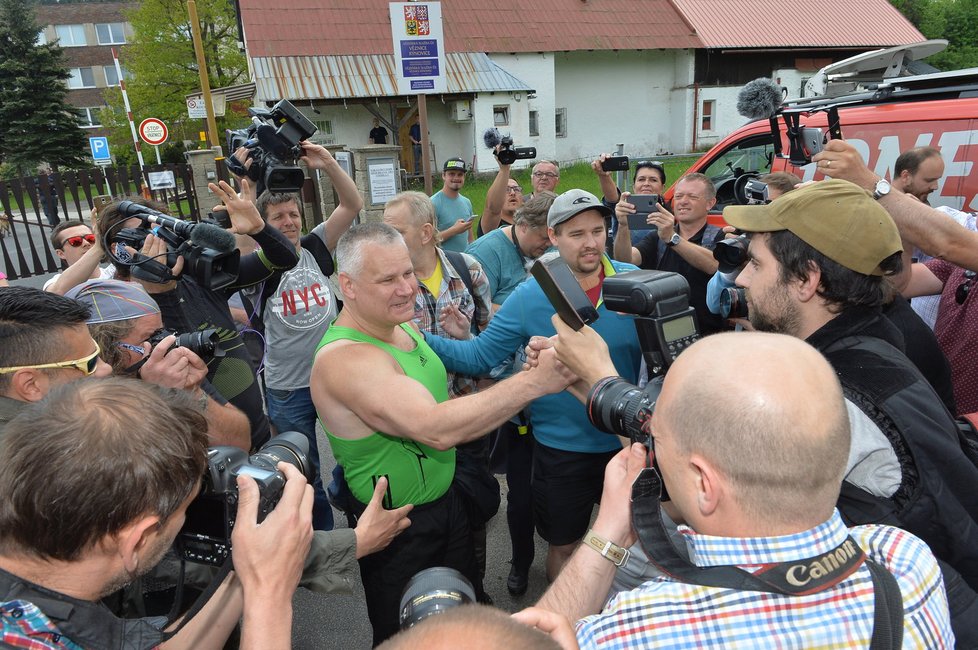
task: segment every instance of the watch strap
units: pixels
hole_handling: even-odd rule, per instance
[[[606,539],[589,529],[583,538],[582,543],[591,548],[610,561],[617,567],[623,566],[627,561],[630,555],[630,551]]]

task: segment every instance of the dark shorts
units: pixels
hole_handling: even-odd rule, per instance
[[[587,453],[559,450],[537,443],[534,450],[532,487],[534,515],[537,531],[543,539],[553,545],[564,545],[574,543],[583,538],[590,522],[593,505],[599,503],[603,485],[604,472],[607,463],[619,452]]]

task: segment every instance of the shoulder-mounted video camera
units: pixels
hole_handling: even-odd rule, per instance
[[[301,191],[304,181],[304,172],[298,165],[298,160],[302,154],[300,143],[316,133],[317,127],[288,100],[281,100],[270,109],[248,108],[253,123],[245,129],[227,131],[228,150],[230,154],[225,161],[227,168],[235,175],[248,178],[257,184],[257,191],[259,195],[266,190],[277,193],[289,193]],[[249,149],[249,157],[252,161],[250,168],[246,168],[233,154],[240,146]]]
[[[233,234],[212,224],[188,222],[161,213],[146,206],[130,201],[121,201],[117,208],[119,214],[126,218],[103,234],[103,247],[113,262],[129,267],[133,277],[150,282],[162,284],[174,279],[171,270],[181,255],[184,259],[183,273],[193,278],[204,288],[215,290],[229,286],[237,280],[240,257]],[[168,249],[164,260],[159,260],[148,257],[139,252],[148,234],[153,234],[166,242]],[[121,228],[128,218],[138,218],[142,221],[138,227]],[[135,254],[128,252],[126,247],[136,250]]]

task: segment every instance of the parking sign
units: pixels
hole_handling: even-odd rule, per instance
[[[111,156],[109,148],[108,137],[90,137],[89,140],[92,157],[95,162],[100,164],[111,163]]]

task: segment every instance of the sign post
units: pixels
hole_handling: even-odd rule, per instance
[[[426,105],[425,94],[447,93],[444,39],[440,2],[391,2],[389,6],[398,90],[398,94],[408,95],[416,93],[419,110],[419,126],[421,131],[422,163],[426,193],[431,194],[432,187]]]
[[[89,137],[90,150],[94,161],[97,165],[104,167],[111,166],[112,162],[108,138],[106,137]],[[105,179],[107,194],[111,195],[112,191],[106,175]]]
[[[146,143],[154,146],[156,154],[157,164],[161,164],[159,149],[159,145],[164,143],[168,138],[168,130],[165,124],[160,120],[156,118],[146,118],[139,125],[138,132],[141,139]]]

